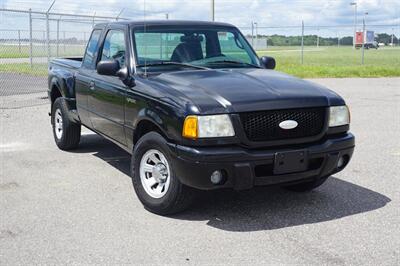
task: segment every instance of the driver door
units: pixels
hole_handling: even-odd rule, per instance
[[[126,95],[126,87],[118,77],[114,76],[99,75],[95,70],[91,85],[91,94],[88,100],[89,109],[91,112],[91,121],[95,130],[109,137],[122,144],[126,145],[126,140],[124,128],[124,107]],[[126,66],[126,48],[127,46],[125,32],[123,29],[110,29],[107,33],[102,46],[100,50],[99,61],[117,60],[119,63],[121,68]]]

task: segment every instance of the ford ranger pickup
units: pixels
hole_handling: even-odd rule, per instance
[[[278,185],[297,192],[309,191],[323,184],[328,177],[344,169],[351,159],[355,145],[354,136],[349,132],[350,114],[345,102],[338,94],[319,85],[275,71],[275,60],[270,57],[259,57],[240,31],[230,24],[210,22],[169,20],[165,21],[141,21],[115,22],[95,25],[82,58],[67,58],[55,59],[49,64],[48,92],[51,103],[51,121],[55,142],[60,149],[67,150],[78,148],[83,126],[108,139],[132,155],[130,168],[133,185],[139,199],[149,211],[163,215],[184,211],[194,199],[197,191],[230,188],[236,190],[250,189],[256,186]]]

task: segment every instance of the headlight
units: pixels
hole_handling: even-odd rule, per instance
[[[347,106],[333,106],[329,108],[331,109],[330,110],[329,127],[333,127],[346,125],[350,123],[350,115],[349,110]]]
[[[225,114],[220,115],[198,116],[190,116],[186,117],[183,128],[182,136],[188,138],[194,139],[201,138],[226,137],[230,137],[235,135],[235,133],[229,116]]]

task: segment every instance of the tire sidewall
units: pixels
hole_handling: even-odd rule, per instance
[[[64,107],[62,103],[63,99],[62,98],[58,98],[54,103],[52,109],[52,129],[54,138],[57,145],[58,146],[60,147],[65,142],[66,132],[66,123],[68,123],[68,118],[63,107]],[[62,125],[63,131],[62,135],[60,139],[58,138],[55,132],[55,123],[56,111],[58,108],[61,112],[63,123]]]
[[[161,211],[168,209],[171,202],[174,202],[179,195],[182,185],[179,180],[175,175],[173,163],[167,142],[161,135],[155,132],[150,132],[143,136],[137,143],[133,151],[131,162],[131,174],[133,185],[139,199],[147,209]],[[161,198],[153,198],[146,192],[142,184],[140,176],[140,163],[143,156],[149,149],[155,149],[163,153],[169,165],[170,172],[169,179],[170,177],[170,182],[168,190]]]

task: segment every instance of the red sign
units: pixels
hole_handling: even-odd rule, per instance
[[[363,44],[364,42],[364,36],[363,32],[356,32],[356,42],[354,43],[359,44]]]

